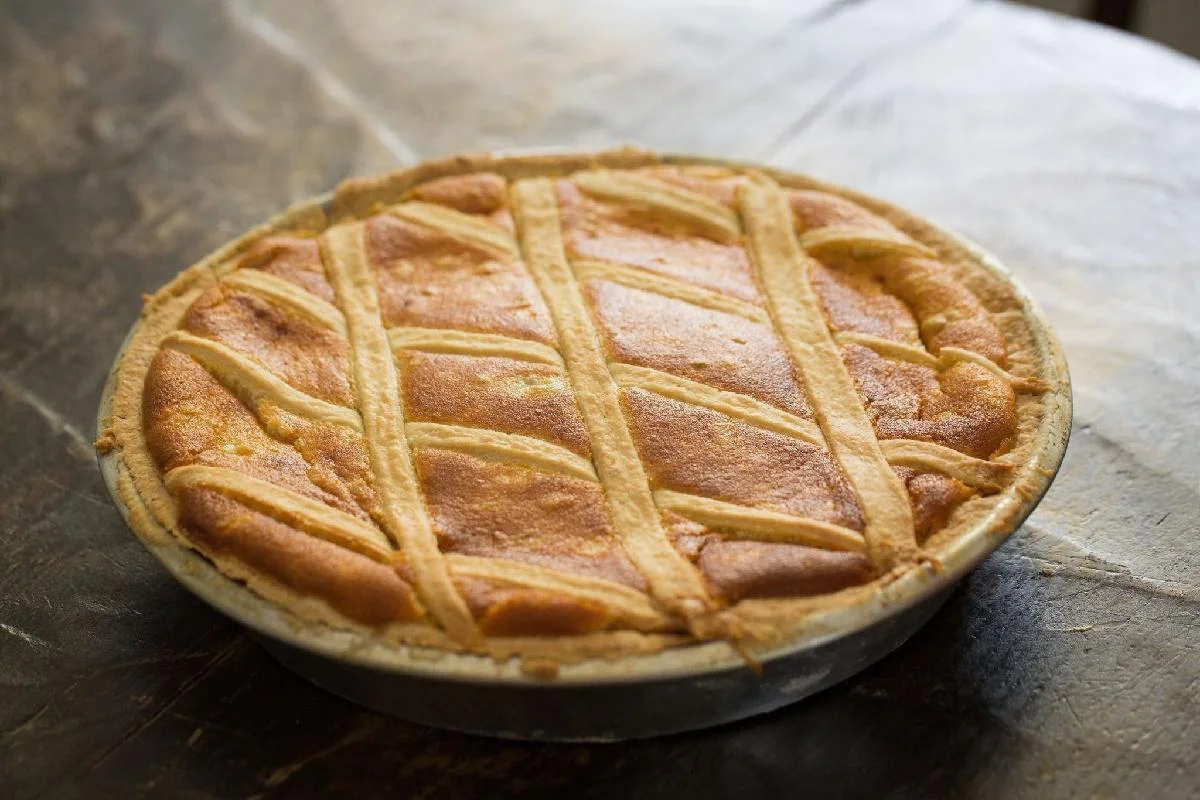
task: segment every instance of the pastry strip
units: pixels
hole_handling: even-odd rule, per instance
[[[605,280],[631,288],[653,293],[701,307],[739,316],[763,324],[770,325],[770,319],[765,309],[735,298],[637,268],[595,261],[579,260],[572,263],[576,275],[582,280]]]
[[[562,358],[554,348],[540,343],[495,334],[461,331],[450,329],[406,328],[393,328],[387,332],[392,348],[447,354],[486,357],[500,357],[559,366],[563,365]]]
[[[842,345],[853,344],[868,348],[883,357],[915,364],[937,370],[940,365],[939,359],[925,349],[882,337],[850,331],[844,331],[834,335],[835,340]]]
[[[650,599],[640,591],[626,585],[604,579],[557,570],[510,559],[480,557],[453,553],[445,555],[454,576],[479,579],[524,588],[556,592],[577,599],[599,603],[609,609],[623,622],[640,631],[660,630],[668,624],[669,618],[656,609]]]
[[[585,193],[601,199],[614,200],[650,209],[685,221],[700,229],[709,237],[722,242],[735,241],[740,237],[741,231],[736,214],[726,206],[713,198],[644,176],[606,170],[576,172],[570,179]]]
[[[228,388],[256,413],[260,402],[267,399],[286,410],[313,421],[337,424],[362,433],[362,422],[356,410],[315,398],[291,386],[259,363],[220,342],[200,337],[182,330],[175,330],[163,338],[163,345],[193,357],[210,371],[218,381]]]
[[[958,480],[969,487],[987,490],[998,490],[1004,487],[1010,478],[1014,467],[1006,463],[975,458],[944,446],[929,442],[901,439],[880,440],[880,447],[889,464],[910,467],[930,472],[936,472]]]
[[[815,252],[826,250],[846,250],[879,254],[906,255],[921,257],[935,257],[934,253],[927,247],[898,232],[871,228],[842,225],[833,225],[809,230],[800,235],[799,243],[806,251]]]
[[[392,350],[381,319],[378,297],[366,247],[363,222],[353,222],[329,228],[320,238],[322,258],[347,322],[352,353],[352,364],[369,457],[376,481],[385,529],[398,544],[412,572],[413,581],[423,604],[453,639],[467,646],[480,646],[483,637],[451,578],[430,522],[405,435],[404,415]]]
[[[385,564],[391,563],[394,551],[386,536],[371,524],[323,503],[280,486],[229,468],[193,464],[175,468],[166,473],[164,482],[173,492],[189,486],[213,490],[271,518],[318,538],[354,551]]]
[[[654,596],[670,610],[691,618],[709,606],[705,586],[696,568],[674,548],[663,529],[644,468],[622,412],[617,387],[607,369],[602,348],[578,284],[566,259],[553,184],[547,178],[520,180],[511,187],[522,252],[554,321],[567,369],[590,437],[597,473],[604,488],[612,523],[633,563],[646,578]]]
[[[486,429],[424,422],[410,422],[405,426],[410,446],[437,448],[459,451],[485,459],[512,462],[535,469],[595,482],[597,478],[592,462],[564,448],[536,438]]]
[[[608,366],[615,381],[622,387],[636,387],[679,401],[707,408],[752,425],[820,446],[825,444],[818,424],[776,408],[752,397],[715,388],[708,385],[645,367],[613,363]]]
[[[881,356],[916,364],[937,370],[946,368],[958,362],[968,362],[978,365],[1011,384],[1015,390],[1034,393],[1045,391],[1048,387],[1040,379],[1019,377],[1004,370],[988,358],[978,353],[951,346],[944,347],[935,355],[921,348],[881,337],[850,331],[836,333],[835,338],[839,344],[855,344],[869,348]]]
[[[484,219],[435,204],[418,201],[410,201],[385,208],[385,213],[415,224],[436,230],[449,236],[485,250],[511,261],[519,257],[511,233]]]
[[[797,243],[790,204],[784,190],[762,175],[739,187],[739,199],[749,235],[749,252],[766,294],[773,319],[807,390],[820,427],[835,459],[840,464],[856,494],[866,524],[864,532],[870,558],[879,570],[886,571],[913,560],[916,555],[914,523],[907,490],[885,459],[851,377],[825,321],[810,279],[811,261]]]
[[[998,377],[1009,382],[1017,392],[1040,393],[1045,391],[1049,388],[1045,381],[1038,378],[1025,378],[1014,375],[1004,370],[993,361],[978,353],[960,348],[948,346],[942,348],[939,352],[939,359],[944,367],[959,362],[967,362],[982,367]]]
[[[344,318],[336,307],[293,283],[261,270],[242,268],[223,278],[223,284],[231,288],[253,293],[286,310],[291,311],[311,322],[345,336],[346,330]]]
[[[866,544],[862,535],[849,528],[809,518],[804,518],[771,510],[752,508],[703,497],[666,490],[654,491],[655,501],[661,509],[671,511],[709,527],[724,531],[729,537],[765,542],[796,544],[819,548],[864,553]]]

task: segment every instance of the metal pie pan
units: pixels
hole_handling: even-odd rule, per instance
[[[386,642],[303,619],[220,573],[210,561],[165,529],[156,538],[138,537],[180,583],[214,608],[242,624],[280,661],[315,684],[356,703],[426,725],[489,736],[536,741],[612,741],[651,737],[713,726],[776,710],[850,677],[899,647],[937,611],[961,579],[1017,529],[1045,494],[1064,456],[1071,423],[1069,380],[1063,352],[1040,311],[1006,269],[983,249],[957,236],[983,266],[1016,288],[1043,372],[1058,384],[1044,408],[1028,459],[1016,468],[1018,477],[986,514],[938,551],[941,570],[912,569],[859,603],[820,612],[783,646],[757,654],[762,673],[749,670],[741,656],[725,642],[708,642],[613,659],[590,659],[563,665],[554,680],[525,675],[515,662]],[[132,514],[117,491],[120,450],[99,456],[100,469],[112,499],[128,523]],[[117,371],[126,348],[122,346],[104,389],[98,414],[98,431],[108,428]],[[750,167],[719,159],[667,155],[667,161]],[[327,202],[324,196],[295,208]],[[126,340],[126,346],[139,327],[135,324]]]

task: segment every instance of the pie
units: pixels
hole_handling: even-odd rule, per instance
[[[370,640],[453,651],[559,658],[639,653],[720,638],[750,649],[784,639],[818,611],[863,602],[903,574],[938,570],[939,555],[958,538],[1010,531],[1037,478],[1026,468],[1050,399],[1063,395],[1065,378],[1036,346],[1038,333],[1020,293],[959,240],[887,204],[797,176],[624,149],[602,153],[521,157],[463,156],[343,184],[324,202],[305,204],[220,250],[151,296],[114,372],[112,411],[97,446],[119,461],[118,495],[134,528],[147,542],[185,547],[299,622],[354,632]]]

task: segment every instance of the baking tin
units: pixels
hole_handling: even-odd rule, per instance
[[[1052,382],[1029,458],[1017,468],[1017,478],[991,510],[939,551],[941,570],[912,569],[860,604],[823,612],[785,646],[760,654],[761,674],[752,671],[726,642],[707,642],[611,660],[593,659],[563,666],[551,681],[523,674],[514,660],[499,663],[487,656],[455,654],[374,640],[359,633],[303,620],[223,575],[208,561],[171,534],[140,539],[176,579],[208,604],[245,626],[278,660],[321,687],[362,705],[427,725],[498,737],[546,741],[612,741],[661,735],[716,725],[771,711],[842,681],[898,648],[938,610],[959,580],[1002,543],[1033,510],[1049,486],[1064,456],[1071,423],[1069,378],[1062,350],[1037,306],[998,261],[975,244],[961,240],[982,265],[1016,287],[1043,372]],[[99,457],[100,469],[113,500],[128,523],[131,513],[117,492],[119,449]],[[98,413],[98,430],[107,429],[123,346],[108,377]],[[667,162],[729,166],[743,169],[753,166],[719,159],[666,155]],[[330,200],[327,195],[295,207],[271,222],[277,222]],[[1010,521],[1001,531],[990,530],[1001,514]]]

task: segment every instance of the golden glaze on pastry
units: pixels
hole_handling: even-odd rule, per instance
[[[702,637],[747,635],[736,619],[740,604],[758,598],[836,597],[937,555],[925,546],[962,507],[1007,487],[1022,440],[1021,405],[1047,388],[999,322],[1006,298],[978,296],[939,237],[897,213],[880,213],[828,187],[786,186],[760,172],[661,164],[654,155],[624,151],[611,156],[515,161],[470,158],[394,189],[388,178],[349,183],[308,230],[267,230],[212,272],[186,274],[151,302],[146,334],[119,377],[115,431],[135,490],[158,519],[229,574],[268,587],[278,602],[327,607],[327,618],[384,631],[404,622],[447,634],[446,646],[479,649],[496,637],[565,637],[621,630]]]

